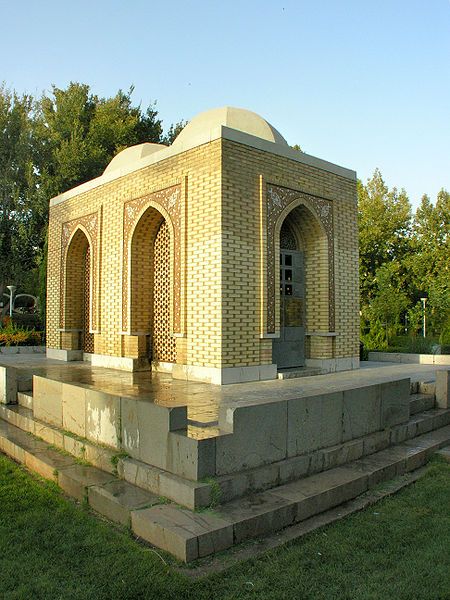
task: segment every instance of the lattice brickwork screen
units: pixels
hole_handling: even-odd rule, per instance
[[[280,249],[293,250],[297,250],[297,244],[294,236],[289,226],[284,222],[283,222],[280,233]]]
[[[89,333],[90,329],[90,256],[90,247],[88,244],[86,251],[84,263],[84,281],[83,300],[84,304],[83,317],[83,351],[89,353],[94,352],[94,345],[93,334]]]
[[[170,325],[170,233],[166,221],[163,221],[156,236],[154,248],[154,300],[152,354],[153,360],[165,362],[176,362],[176,340],[171,336]]]

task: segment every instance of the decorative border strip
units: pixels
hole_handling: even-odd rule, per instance
[[[334,242],[332,201],[294,190],[271,184],[266,184],[266,209],[267,219],[266,223],[267,239],[267,334],[274,334],[276,328],[275,317],[275,270],[277,266],[275,254],[275,232],[277,223],[284,210],[290,207],[294,208],[301,204],[305,205],[317,218],[321,224],[328,238],[329,314],[329,330],[334,332],[335,324],[335,300],[334,285],[335,281],[334,264]]]

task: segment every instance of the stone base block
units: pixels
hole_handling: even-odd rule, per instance
[[[235,383],[242,383],[254,381],[272,380],[277,378],[277,366],[276,364],[241,367],[233,367],[221,368],[174,364],[172,370],[172,374],[173,378],[191,381],[196,381],[210,383],[216,385],[223,385]]]
[[[83,354],[82,350],[67,350],[63,349],[47,348],[46,354],[47,358],[56,360],[67,361],[65,362],[74,361],[81,361],[83,358]]]
[[[18,379],[16,369],[9,367],[0,366],[0,403],[7,404],[12,404],[17,402],[18,383]]]
[[[438,407],[443,409],[450,408],[450,370],[445,370],[441,371],[436,371],[436,403]]]
[[[321,369],[323,374],[357,369],[360,367],[360,362],[359,357],[349,357],[345,358],[324,359],[316,358],[312,358],[306,359],[306,366]]]
[[[83,359],[88,360],[93,366],[109,368],[131,372],[140,371],[150,371],[150,364],[148,358],[144,357],[135,358],[131,357],[123,357],[95,354],[90,354],[89,355],[84,354]]]

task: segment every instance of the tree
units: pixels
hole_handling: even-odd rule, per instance
[[[417,300],[424,291],[428,296],[427,309],[429,329],[430,333],[437,334],[450,325],[450,269],[449,265],[450,247],[450,194],[443,188],[437,195],[436,205],[433,205],[429,197],[424,194],[420,205],[415,213],[413,225],[412,252],[405,262],[413,284],[413,292]]]
[[[5,285],[13,283],[42,296],[45,288],[46,238],[49,198],[100,175],[115,155],[126,147],[145,142],[171,143],[185,125],[184,120],[172,126],[164,137],[161,122],[153,103],[144,110],[132,103],[133,86],[126,92],[119,90],[112,98],[99,98],[86,84],[71,82],[65,90],[54,86],[50,94],[45,94],[37,101],[28,95],[20,96],[0,85],[0,254],[0,300]]]
[[[362,305],[368,304],[377,292],[375,276],[377,269],[388,262],[396,261],[400,263],[409,250],[410,236],[411,207],[406,193],[403,189],[399,192],[395,187],[390,192],[383,179],[380,172],[377,168],[372,178],[364,185],[358,181],[359,246],[360,250],[360,279],[361,301]]]
[[[179,134],[189,122],[182,120],[174,124],[172,124],[167,132],[162,139],[162,143],[167,145],[171,145]]]
[[[397,262],[388,262],[380,267],[376,272],[376,284],[377,292],[371,303],[369,312],[371,327],[376,320],[385,327],[386,337],[387,344],[391,338],[401,332],[401,320],[410,304],[410,300],[406,294],[402,289],[403,285],[403,277],[401,271],[401,265]]]
[[[128,146],[148,141],[160,143],[162,134],[162,127],[154,106],[149,106],[144,113],[139,106],[133,106],[131,99],[133,87],[126,93],[120,90],[113,98],[101,98],[91,93],[88,85],[72,82],[65,91],[53,86],[51,97],[43,96],[39,102],[36,121],[40,139],[41,152],[38,168],[46,195],[50,197],[55,195],[102,174],[107,165],[118,152]]]
[[[33,203],[37,187],[36,175],[33,163],[33,138],[32,115],[33,103],[31,97],[27,95],[19,96],[2,85],[0,89],[0,257],[0,299],[3,299],[3,292],[6,285],[11,284],[19,285],[26,280],[28,271],[34,267],[35,237],[32,233]]]

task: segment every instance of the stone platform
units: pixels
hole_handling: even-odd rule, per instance
[[[225,388],[172,380],[169,375],[129,374],[79,363],[63,364],[40,357],[16,358],[13,362],[1,360],[0,449],[47,477],[56,479],[63,489],[78,499],[86,497],[95,510],[120,523],[129,523],[136,534],[187,562],[237,543],[284,528],[356,496],[381,480],[418,467],[438,448],[450,443],[450,411],[448,407],[448,371],[438,377],[439,406],[435,407],[435,372],[417,365],[369,366],[359,371],[280,381],[232,385]],[[73,455],[60,454],[55,447]]]

